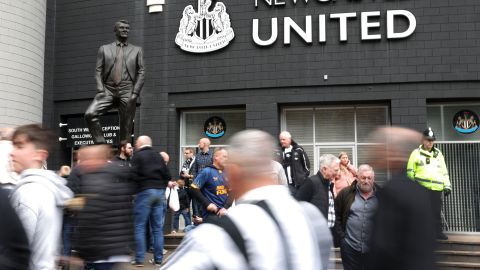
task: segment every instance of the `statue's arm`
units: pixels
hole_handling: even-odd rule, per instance
[[[104,86],[102,78],[102,72],[104,68],[104,46],[101,46],[97,54],[96,65],[95,74],[95,78],[97,90],[97,92],[104,92]]]
[[[133,91],[133,94],[139,95],[143,87],[145,76],[145,71],[143,53],[143,49],[139,47],[139,51],[137,55],[137,69],[136,73],[137,73],[136,79]]]

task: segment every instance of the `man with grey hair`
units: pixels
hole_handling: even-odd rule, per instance
[[[334,196],[333,189],[334,185],[333,181],[339,172],[339,167],[340,161],[336,156],[329,154],[324,154],[319,159],[319,170],[316,175],[314,175],[306,180],[304,184],[301,186],[296,195],[297,200],[309,202],[316,206],[326,218],[334,240],[334,245],[337,246],[338,242],[334,229],[335,221]]]
[[[358,179],[353,181],[351,185],[345,188],[340,192],[335,200],[336,223],[335,228],[340,241],[342,263],[345,270],[361,270],[370,269],[368,266],[369,259],[370,243],[374,216],[378,207],[378,202],[377,193],[379,188],[375,183],[375,177],[373,168],[366,163],[358,167]]]
[[[208,221],[186,235],[180,246],[161,269],[223,269],[240,270],[247,269],[306,270],[327,269],[328,261],[331,245],[331,240],[325,219],[314,206],[307,203],[299,203],[294,200],[285,186],[276,184],[276,180],[271,177],[271,161],[273,157],[274,143],[273,138],[267,133],[257,130],[247,130],[235,134],[229,142],[229,158],[226,170],[228,174],[231,193],[236,199],[237,205],[229,210],[227,215],[212,221]]]
[[[310,162],[308,156],[305,152],[303,148],[299,145],[292,139],[292,135],[287,131],[280,132],[279,138],[281,150],[280,155],[280,159],[286,174],[289,187],[292,194],[295,195],[295,194],[308,177],[310,173]]]

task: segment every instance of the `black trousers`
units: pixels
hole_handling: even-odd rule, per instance
[[[441,218],[442,198],[442,193],[441,191],[437,191],[429,190],[430,199],[432,207],[432,211],[435,224],[436,234],[438,236],[443,233],[442,222]]]
[[[99,117],[113,108],[118,108],[120,123],[120,133],[119,141],[124,140],[130,141],[130,138],[132,131],[133,120],[135,115],[136,105],[136,100],[132,100],[131,97],[133,89],[133,82],[122,82],[117,86],[104,85],[105,89],[104,93],[97,93],[93,101],[87,109],[85,115],[86,122],[95,143],[106,143],[99,120]]]
[[[367,253],[362,253],[353,249],[350,245],[346,243],[345,239],[343,239],[342,238],[340,247],[342,262],[344,270],[366,270],[370,269],[369,264],[369,259],[370,261],[369,254]]]

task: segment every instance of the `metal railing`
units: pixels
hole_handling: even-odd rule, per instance
[[[448,231],[469,232],[480,232],[480,143],[441,143],[436,145],[443,153],[449,174],[452,186],[452,191],[451,195],[445,198],[442,211],[444,215],[444,229]]]

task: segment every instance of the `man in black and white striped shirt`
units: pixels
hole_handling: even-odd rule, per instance
[[[249,130],[234,134],[229,143],[229,160],[226,168],[232,194],[236,199],[236,206],[230,209],[227,215],[216,220],[208,221],[187,235],[180,246],[161,269],[179,269],[183,270],[194,269],[204,270],[213,269],[242,269],[309,270],[327,269],[332,241],[326,221],[322,215],[313,205],[306,203],[298,203],[289,193],[288,188],[281,185],[276,185],[271,175],[271,162],[274,145],[273,138],[265,132],[256,130]]]

